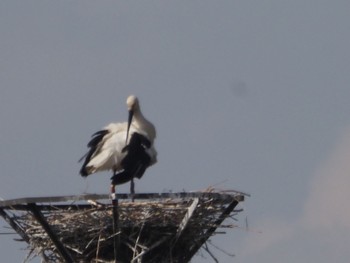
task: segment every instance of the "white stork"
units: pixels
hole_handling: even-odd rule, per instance
[[[89,150],[82,158],[81,160],[85,159],[80,171],[80,174],[84,177],[100,171],[112,170],[113,174],[112,179],[112,188],[114,193],[114,186],[131,181],[131,193],[134,194],[134,187],[133,178],[141,178],[147,168],[157,162],[157,153],[154,147],[154,140],[156,136],[156,131],[154,125],[145,118],[141,112],[139,102],[136,96],[131,95],[127,99],[126,103],[128,108],[129,114],[128,122],[120,123],[111,123],[101,130],[92,135],[92,138],[88,144]]]

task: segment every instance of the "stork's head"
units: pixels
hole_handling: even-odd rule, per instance
[[[138,99],[135,95],[131,95],[129,96],[128,97],[126,103],[129,111],[132,110],[133,110],[137,107],[138,107],[139,104]]]
[[[127,99],[126,103],[128,108],[129,115],[128,118],[128,122],[127,131],[126,142],[127,144],[129,133],[129,131],[133,117],[135,111],[139,110],[139,105],[138,98],[136,96],[132,95],[130,95]]]

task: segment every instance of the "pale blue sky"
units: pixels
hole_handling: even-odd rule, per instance
[[[187,191],[203,189],[213,185],[220,189],[236,189],[252,194],[241,207],[246,210],[238,216],[240,228],[227,231],[226,235],[213,237],[213,243],[236,256],[232,259],[216,249],[211,250],[221,262],[259,263],[276,262],[347,262],[350,252],[346,246],[350,241],[350,214],[348,206],[350,178],[350,73],[350,1],[304,0],[206,1],[19,1],[0,1],[0,159],[1,173],[0,196],[5,199],[21,197],[108,192],[110,173],[95,174],[84,181],[78,174],[80,166],[77,161],[84,153],[91,134],[110,122],[127,120],[125,100],[130,93],[139,96],[144,115],[156,125],[158,133],[156,144],[159,155],[158,161],[136,185],[136,192]],[[0,253],[3,262],[21,262],[25,256],[25,244],[12,241],[13,236],[0,236]],[[205,252],[205,259],[198,257],[192,262],[213,262]],[[248,217],[249,231],[244,230],[244,218]],[[120,189],[128,191],[128,184]]]

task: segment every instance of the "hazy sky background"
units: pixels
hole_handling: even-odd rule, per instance
[[[84,181],[78,174],[80,166],[77,161],[85,152],[90,135],[112,121],[125,121],[127,117],[125,101],[129,94],[138,95],[144,115],[156,125],[158,134],[156,145],[159,155],[157,164],[148,170],[142,180],[136,182],[136,192],[188,191],[205,189],[210,186],[244,191],[252,194],[241,207],[246,210],[238,216],[240,227],[211,238],[214,244],[236,256],[232,258],[214,248],[210,249],[221,262],[260,263],[281,262],[285,263],[304,262],[348,262],[350,237],[350,102],[350,1],[298,0],[190,1],[26,1],[0,1],[0,161],[1,173],[0,196],[5,199],[32,196],[65,195],[88,193],[107,193],[110,173],[95,174]],[[23,262],[25,244],[13,241],[17,236],[0,236],[1,262]],[[204,251],[205,258],[197,256],[193,262],[214,262]],[[1,219],[0,232],[8,232],[6,223]],[[249,223],[249,231],[245,230],[245,216]],[[119,189],[128,192],[129,184]]]

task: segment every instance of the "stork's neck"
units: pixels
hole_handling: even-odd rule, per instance
[[[156,131],[154,125],[145,118],[141,112],[140,109],[136,109],[134,113],[133,120],[132,124],[137,128],[140,130],[145,132],[148,136],[151,141],[152,144],[156,136]]]

